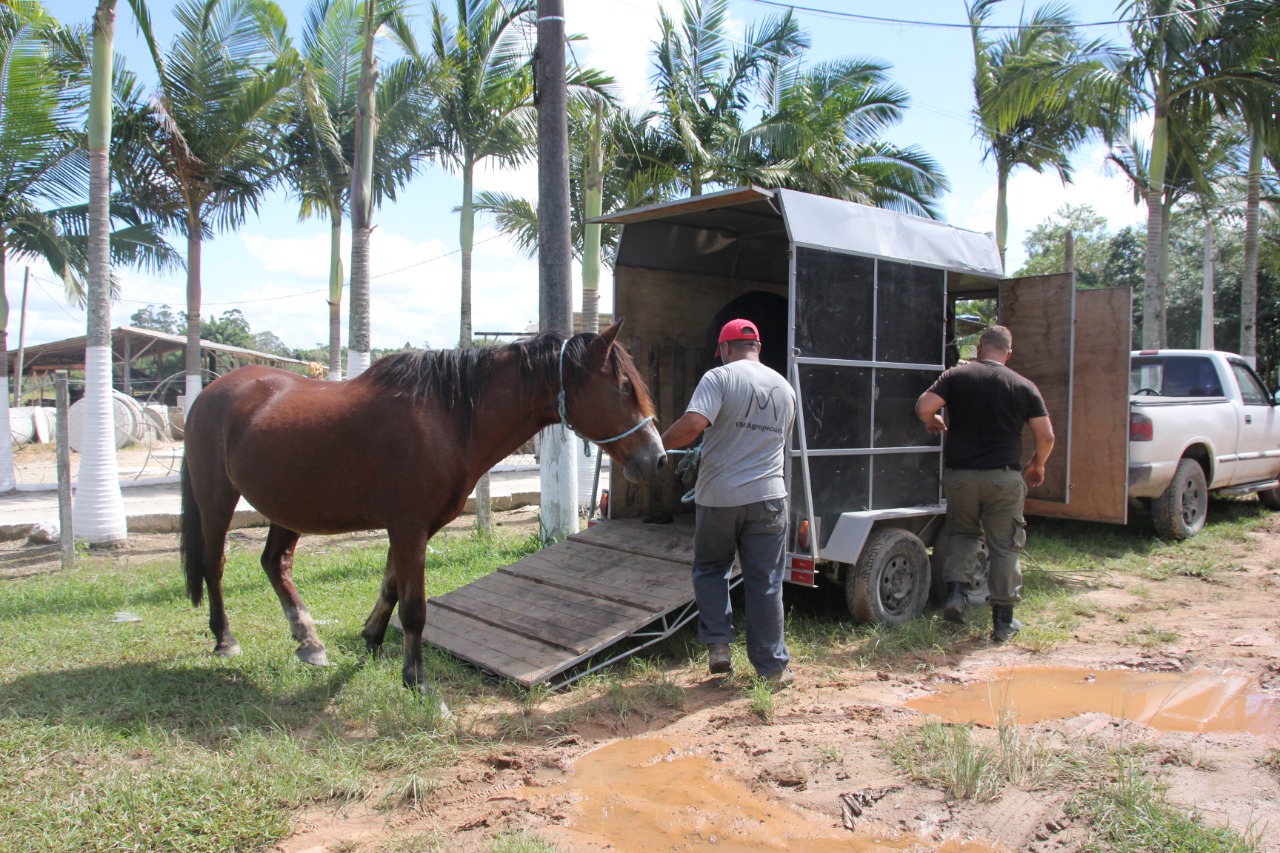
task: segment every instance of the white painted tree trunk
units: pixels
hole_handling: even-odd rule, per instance
[[[113,543],[127,538],[127,526],[117,467],[114,414],[111,392],[111,351],[109,347],[89,347],[86,351],[86,382],[84,432],[80,464],[73,506],[73,526],[76,537],[98,545]]]
[[[358,352],[348,349],[347,360],[347,379],[354,379],[366,370],[367,370],[371,362],[371,352]]]
[[[13,468],[12,445],[12,435],[6,435],[0,438],[0,492],[6,492],[13,491],[16,487],[16,481]],[[0,422],[6,426],[10,423],[9,383],[6,369],[0,377],[0,417]]]
[[[191,407],[202,388],[202,376],[189,373],[185,375],[185,397],[183,402],[184,410],[184,415],[189,414]]]
[[[571,431],[562,428],[560,424],[553,424],[542,431],[540,443],[540,475],[542,518],[542,535],[544,541],[558,541],[578,531],[578,511],[577,474],[578,454],[574,452],[581,440]]]

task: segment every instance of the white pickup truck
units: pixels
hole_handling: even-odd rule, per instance
[[[1131,352],[1130,365],[1129,497],[1149,502],[1155,528],[1163,536],[1180,540],[1197,534],[1205,524],[1208,494],[1239,495],[1257,494],[1263,506],[1280,511],[1280,391],[1269,392],[1245,359],[1236,355],[1217,351],[1167,349]]]

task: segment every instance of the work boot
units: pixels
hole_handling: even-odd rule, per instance
[[[709,669],[712,674],[727,674],[732,672],[733,668],[729,645],[725,643],[712,643],[708,645]]]
[[[992,605],[992,615],[993,629],[991,637],[992,641],[998,643],[1006,642],[1018,633],[1022,627],[1021,623],[1013,617],[1013,605]]]
[[[965,614],[967,603],[966,585],[961,582],[947,582],[946,587],[947,594],[943,612],[945,620],[958,624],[965,624]]]

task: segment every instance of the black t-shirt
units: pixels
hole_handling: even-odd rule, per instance
[[[948,428],[944,449],[946,467],[964,469],[995,469],[1008,466],[1019,467],[1022,461],[1022,429],[1029,419],[1048,415],[1040,392],[1033,383],[1005,366],[993,361],[975,361],[958,364],[944,372],[929,390],[947,402]]]

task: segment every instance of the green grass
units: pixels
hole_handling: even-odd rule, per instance
[[[1168,802],[1165,789],[1132,756],[1116,756],[1112,770],[1068,801],[1067,812],[1089,828],[1089,838],[1083,850],[1111,853],[1146,853],[1150,851],[1170,851],[1174,853],[1248,853],[1259,850],[1259,836],[1253,827],[1245,827],[1242,833],[1232,828],[1207,825],[1197,811]]]
[[[438,726],[437,707],[401,687],[398,635],[389,636],[387,655],[368,661],[359,632],[375,597],[385,558],[385,548],[355,549],[298,558],[297,581],[329,649],[331,668],[315,669],[298,663],[284,617],[253,553],[233,546],[228,556],[225,584],[230,619],[246,653],[230,661],[213,657],[206,608],[193,609],[185,598],[179,567],[86,557],[70,572],[6,582],[0,601],[0,816],[7,850],[91,851],[112,849],[243,850],[265,846],[288,832],[290,814],[299,807],[365,800],[374,794],[377,778],[392,771],[392,782],[383,797],[390,807],[429,795],[435,770],[457,756],[460,747],[454,728]],[[439,594],[513,561],[536,546],[535,541],[463,537],[438,537],[427,557],[427,595]],[[481,678],[452,659],[426,649],[428,672],[450,700],[474,693]],[[141,617],[141,622],[113,623],[114,614],[125,609]]]
[[[1146,763],[1152,756],[1151,750],[1140,743],[1123,743],[1107,748],[1094,743],[1065,744],[1038,739],[1002,718],[995,731],[931,721],[909,729],[889,744],[889,756],[911,779],[943,790],[954,799],[978,802],[996,800],[1008,786],[1025,791],[1072,791],[1063,808],[1089,834],[1083,850],[1099,853],[1245,853],[1259,850],[1259,834],[1253,826],[1239,829],[1209,825],[1198,812],[1167,801],[1166,791]]]
[[[232,537],[225,582],[229,614],[245,655],[228,661],[212,656],[207,609],[190,607],[178,565],[125,557],[81,556],[72,571],[0,582],[0,820],[5,850],[80,851],[139,849],[210,851],[262,849],[284,836],[296,811],[359,802],[390,810],[428,802],[450,763],[501,738],[557,744],[584,715],[611,725],[649,725],[678,716],[686,708],[686,692],[673,672],[705,673],[705,650],[689,627],[623,663],[583,678],[570,689],[582,697],[554,713],[542,710],[547,691],[494,683],[447,655],[425,648],[427,673],[458,716],[453,725],[441,726],[436,705],[400,687],[399,635],[393,633],[378,660],[367,659],[360,631],[374,600],[385,562],[385,545],[298,556],[297,581],[329,651],[331,666],[321,670],[299,664],[281,609],[258,564],[258,543]],[[1144,574],[1151,566],[1190,565],[1228,552],[1271,517],[1249,502],[1215,502],[1205,532],[1188,543],[1160,544],[1140,519],[1128,527],[1033,520],[1019,617],[1026,627],[1013,644],[1025,649],[1050,649],[1100,612],[1078,601],[1076,593],[1120,576],[1156,585],[1177,572]],[[802,679],[854,669],[926,669],[971,644],[985,643],[990,624],[986,607],[972,608],[968,626],[947,624],[934,609],[898,628],[852,623],[838,590],[787,588],[787,643]],[[983,797],[992,785],[1024,784],[1043,775],[1035,749],[938,727],[928,735],[965,760],[950,772],[949,788]],[[427,595],[440,595],[536,549],[536,539],[439,536],[427,558]],[[771,721],[781,700],[754,678],[741,643],[735,644],[738,675],[731,679],[746,712]],[[444,850],[448,839],[430,833],[396,840],[398,850]],[[502,837],[496,842],[531,851],[546,849],[537,837]],[[1134,628],[1133,642],[1152,645],[1173,640]],[[139,615],[139,622],[113,622],[119,610]],[[1273,751],[1263,765],[1274,774],[1280,762]]]

